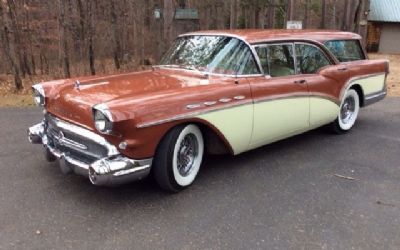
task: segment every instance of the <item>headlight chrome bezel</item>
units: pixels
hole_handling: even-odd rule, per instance
[[[113,126],[113,121],[112,116],[109,110],[107,105],[103,104],[98,104],[93,107],[93,117],[94,123],[96,130],[103,134],[112,134]]]
[[[45,94],[45,92],[42,85],[40,84],[36,84],[32,86],[33,96],[35,102],[37,106],[39,106],[44,107],[46,103]]]

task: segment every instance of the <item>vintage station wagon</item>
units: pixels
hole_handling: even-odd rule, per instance
[[[198,174],[204,154],[238,154],[327,124],[337,133],[347,132],[353,127],[361,108],[383,99],[386,95],[386,78],[389,68],[387,60],[368,60],[366,54],[361,45],[361,37],[357,34],[335,31],[309,30],[230,30],[195,32],[179,36],[158,65],[147,71],[101,77],[86,77],[41,83],[33,86],[35,103],[44,108],[44,118],[42,122],[28,129],[29,140],[33,143],[43,144],[47,161],[58,160],[64,173],[72,172],[87,176],[94,185],[115,185],[140,179],[152,174],[159,185],[168,191],[178,191],[192,184]]]

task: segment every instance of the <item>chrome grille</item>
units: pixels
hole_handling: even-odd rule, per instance
[[[108,151],[107,148],[85,137],[78,134],[75,134],[67,130],[57,126],[56,118],[52,114],[47,113],[45,117],[45,128],[49,146],[60,151],[65,154],[82,162],[90,164],[97,160],[101,159],[107,156]]]

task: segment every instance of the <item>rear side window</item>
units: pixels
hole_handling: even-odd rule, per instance
[[[363,51],[358,40],[335,40],[333,41],[329,41],[325,42],[325,45],[340,62],[346,62],[360,60],[364,60],[365,58]]]
[[[314,46],[306,44],[297,44],[295,45],[296,49],[297,63],[297,71],[303,74],[314,74],[318,72],[318,70],[328,65],[330,65],[330,63],[328,59],[322,51],[318,48]]]

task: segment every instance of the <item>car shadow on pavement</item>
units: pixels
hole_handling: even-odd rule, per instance
[[[317,140],[329,140],[330,134],[323,128],[315,130],[268,145],[262,147],[236,156],[228,155],[207,155],[203,161],[202,168],[196,181],[192,186],[187,189],[176,194],[171,193],[161,190],[151,176],[139,181],[115,187],[101,187],[92,185],[88,179],[74,175],[66,175],[59,174],[59,185],[64,186],[56,190],[62,190],[63,196],[67,191],[70,195],[77,192],[80,195],[71,195],[80,199],[75,202],[79,202],[83,197],[88,204],[96,204],[114,202],[120,203],[127,202],[137,202],[137,200],[145,200],[149,202],[155,201],[159,202],[163,198],[170,199],[173,197],[177,197],[194,194],[205,191],[213,186],[207,182],[222,181],[226,178],[229,178],[236,171],[259,171],[253,167],[264,160],[269,162],[264,166],[272,175],[275,168],[279,168],[279,164],[273,164],[281,158],[298,151],[303,151],[309,148],[312,143]],[[52,171],[47,174],[57,174]]]

